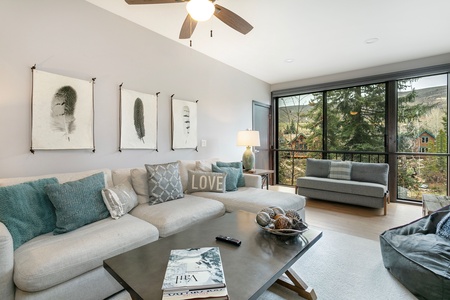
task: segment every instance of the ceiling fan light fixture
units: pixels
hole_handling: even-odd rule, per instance
[[[214,14],[215,8],[214,4],[211,1],[207,0],[190,0],[187,4],[186,8],[188,12],[193,19],[197,21],[205,21],[211,18],[212,15]]]

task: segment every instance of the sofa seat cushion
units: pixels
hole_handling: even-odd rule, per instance
[[[232,212],[238,210],[243,210],[255,213],[259,212],[263,208],[270,206],[279,206],[286,210],[289,209],[300,210],[305,207],[305,197],[294,194],[250,187],[240,187],[237,191],[224,193],[202,192],[193,193],[192,195],[218,200],[225,205],[227,212]]]
[[[158,232],[156,228],[144,221],[129,215],[124,215],[121,219],[115,220],[109,218],[98,221],[64,234],[56,235],[50,233],[36,237],[23,245],[15,251],[14,280],[17,287],[23,291],[30,292],[41,291],[71,279],[103,265],[103,260],[143,245],[158,239]]]
[[[144,204],[140,204],[131,211],[131,214],[152,224],[158,229],[160,237],[165,237],[184,230],[190,226],[201,222],[221,216],[225,213],[225,206],[220,202],[190,195],[185,195],[184,198],[174,200],[154,205]]]
[[[297,186],[303,188],[315,189],[319,190],[350,194],[367,196],[370,197],[378,197],[383,198],[387,190],[387,188],[381,184],[365,182],[339,180],[327,178],[307,177],[302,177],[297,179]]]

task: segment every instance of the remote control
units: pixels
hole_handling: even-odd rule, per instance
[[[240,246],[241,245],[241,241],[227,236],[220,235],[216,237],[216,241],[217,240],[232,244],[236,246]]]

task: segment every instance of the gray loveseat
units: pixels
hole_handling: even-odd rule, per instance
[[[340,161],[311,159],[307,158],[305,176],[297,179],[296,188],[296,193],[303,196],[315,199],[332,201],[376,208],[384,208],[385,216],[387,212],[387,203],[389,202],[388,179],[389,165],[384,163],[341,162]]]
[[[0,187],[11,186],[44,178],[54,177],[61,183],[76,181],[100,172],[104,175],[105,187],[115,187],[125,183],[131,184],[137,195],[136,206],[128,213],[117,219],[107,217],[66,233],[55,235],[51,232],[36,236],[15,249],[12,236],[5,224],[0,221],[0,300],[23,299],[94,299],[104,299],[121,291],[123,287],[103,268],[103,260],[183,230],[194,224],[221,216],[227,212],[240,209],[256,212],[264,206],[277,205],[287,209],[296,209],[304,217],[305,198],[297,195],[261,189],[261,180],[259,176],[245,174],[245,187],[240,187],[237,191],[215,195],[209,192],[198,192],[194,194],[185,194],[183,198],[152,205],[148,204],[148,187],[144,168],[129,168],[115,170],[105,169],[74,173],[55,174],[29,177],[0,179]],[[185,176],[189,169],[194,170],[198,161],[178,161],[182,182],[186,184]]]

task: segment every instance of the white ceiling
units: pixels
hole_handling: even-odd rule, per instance
[[[361,69],[442,54],[450,53],[450,0],[265,0],[217,0],[216,2],[239,15],[253,25],[254,29],[246,35],[238,33],[213,16],[209,21],[199,23],[192,37],[192,48],[222,62],[271,84],[286,82]],[[178,40],[180,28],[186,16],[185,3],[142,5],[129,5],[123,0],[85,0],[91,3],[189,47],[189,40]],[[368,45],[365,41],[374,38],[378,38],[377,42]],[[213,29],[213,38],[209,36]],[[285,60],[293,60],[290,64]]]

